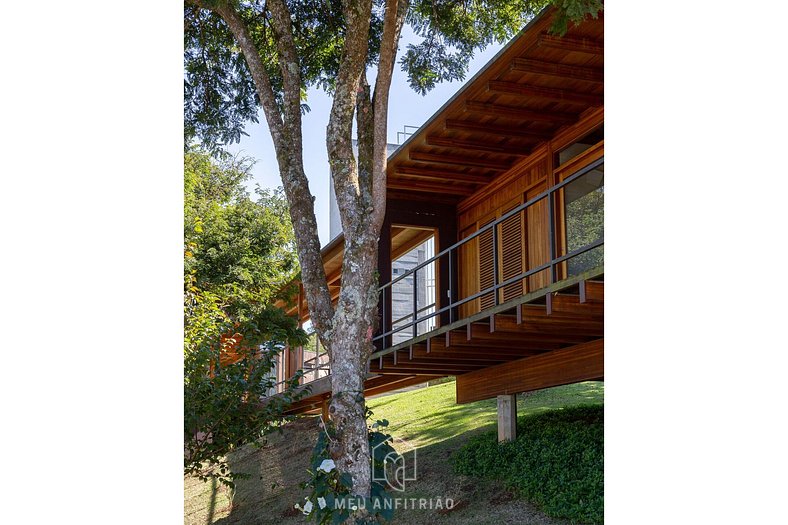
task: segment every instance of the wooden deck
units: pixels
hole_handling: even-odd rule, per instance
[[[522,392],[581,381],[603,378],[604,296],[604,281],[603,268],[597,268],[509,301],[373,354],[365,387],[366,397],[452,375],[457,376],[457,402],[463,403],[507,393]],[[309,389],[309,394],[289,409],[290,414],[317,412],[331,393],[330,376],[303,386]],[[550,373],[526,377],[522,371],[548,369]]]

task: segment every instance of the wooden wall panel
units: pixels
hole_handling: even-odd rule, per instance
[[[459,277],[459,295],[456,299],[461,299],[473,295],[479,291],[478,266],[478,237],[459,247],[459,261],[458,265]],[[459,309],[459,315],[462,318],[472,315],[478,311],[478,300],[474,300],[461,305]],[[477,230],[475,225],[462,231],[461,238],[466,238]]]
[[[549,209],[547,199],[543,199],[530,206],[526,211],[526,220],[528,252],[528,270],[532,269],[550,261],[549,226]],[[528,292],[536,290],[550,284],[550,270],[544,270],[528,278]],[[529,190],[526,194],[527,201],[546,190],[546,181]]]
[[[498,395],[513,394],[584,381],[604,378],[604,343],[602,338],[593,341],[550,352],[505,363],[460,375],[456,378],[456,399],[458,404],[488,399]]]
[[[534,149],[532,154],[458,205],[458,230],[462,232],[461,238],[469,235],[492,218],[499,217],[510,209],[512,201],[523,202],[534,197],[559,181],[567,167],[563,166],[553,172],[553,154],[580,138],[602,124],[604,117],[603,108],[597,108],[583,115],[581,119],[558,133],[550,142],[546,142]],[[548,202],[544,200],[530,207],[523,215],[523,255],[528,270],[550,261]],[[479,243],[477,239],[460,250],[459,283],[459,299],[478,293],[481,270],[480,264]],[[549,284],[551,280],[550,270],[546,270],[528,278],[524,292],[534,291]],[[465,317],[479,311],[479,299],[460,307],[460,316]],[[563,224],[556,224],[556,256],[563,254]],[[603,154],[603,145],[601,143],[582,155],[582,163]],[[555,212],[560,214],[561,196],[555,200]],[[564,274],[562,265],[558,270],[559,278]],[[514,290],[506,290],[507,297],[514,294]],[[499,237],[503,237],[503,232],[499,227]],[[577,165],[574,159],[569,164]]]

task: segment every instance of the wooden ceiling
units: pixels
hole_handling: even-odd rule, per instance
[[[561,37],[550,34],[554,10],[550,8],[537,17],[389,158],[388,167],[388,198],[458,203],[506,171],[529,154],[537,145],[553,137],[560,129],[577,121],[584,112],[603,105],[604,84],[603,79],[603,18],[591,19],[572,27]]]

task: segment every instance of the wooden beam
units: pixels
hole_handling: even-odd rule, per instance
[[[545,140],[551,137],[550,133],[525,130],[518,127],[487,124],[453,119],[447,119],[444,127],[448,130],[455,130],[470,131],[507,136],[528,138],[536,140]]]
[[[491,159],[480,158],[458,155],[448,155],[414,151],[409,151],[409,157],[411,161],[426,162],[441,164],[465,166],[472,166],[490,168],[503,171],[507,169],[511,166],[508,162]]]
[[[577,120],[577,116],[571,113],[555,112],[544,112],[529,110],[518,107],[469,101],[465,105],[466,111],[480,114],[501,116],[517,120],[521,120],[553,123],[558,124],[565,124],[573,122]]]
[[[493,179],[489,176],[473,174],[444,171],[438,171],[424,168],[406,167],[396,166],[395,171],[397,174],[420,177],[421,178],[440,181],[452,181],[465,182],[478,185],[487,184]]]
[[[488,90],[494,93],[524,95],[523,96],[539,98],[556,102],[562,102],[574,104],[597,106],[603,104],[603,97],[599,95],[577,92],[564,89],[543,87],[526,84],[520,84],[515,82],[493,81],[488,82]]]
[[[410,361],[422,359],[441,360],[451,363],[453,359],[462,359],[476,361],[509,361],[520,358],[559,349],[571,345],[554,343],[546,345],[533,345],[529,346],[513,345],[506,347],[494,345],[479,344],[475,345],[458,345],[448,348],[443,345],[437,345],[437,339],[428,355],[423,345],[415,345],[414,350],[414,357]]]
[[[529,155],[532,149],[531,147],[505,145],[486,142],[481,142],[477,140],[465,140],[446,137],[430,136],[428,135],[425,140],[426,144],[431,146],[446,147],[452,147],[473,150],[523,156]]]
[[[579,80],[601,85],[604,81],[604,72],[602,68],[596,68],[568,65],[523,58],[515,58],[511,65],[511,69],[517,71],[540,74],[555,77]]]
[[[538,337],[527,338],[499,333],[492,335],[488,332],[484,333],[485,339],[479,338],[474,341],[467,341],[464,335],[456,331],[451,331],[451,337],[450,346],[441,346],[438,340],[433,341],[432,351],[440,350],[464,352],[469,351],[482,353],[486,352],[497,353],[504,355],[518,355],[523,352],[544,351],[553,350],[579,342],[584,342],[587,338],[570,337],[569,340],[562,340],[551,335],[543,339]]]
[[[387,184],[387,189],[406,190],[417,192],[425,192],[443,194],[461,195],[466,196],[472,194],[474,190],[471,188],[460,187],[447,184],[433,184],[425,183],[400,180],[393,180],[389,177]]]
[[[465,356],[457,357],[450,356],[446,354],[437,357],[433,354],[423,355],[406,362],[401,362],[395,366],[410,365],[414,365],[445,366],[451,368],[461,366],[467,366],[474,369],[501,363],[507,361],[511,361],[513,357],[505,358],[484,358],[482,353],[469,357]],[[392,366],[390,362],[386,363],[387,369]]]
[[[414,202],[427,202],[435,204],[448,204],[453,205],[457,203],[458,199],[462,198],[461,196],[453,195],[443,195],[432,193],[416,193],[400,190],[389,190],[387,192],[387,198],[391,200],[402,200]]]
[[[598,339],[590,342],[486,368],[458,376],[456,382],[456,399],[458,404],[466,403],[494,397],[500,395],[514,394],[604,377],[604,350],[603,339]]]
[[[324,424],[328,423],[329,417],[329,405],[330,401],[328,397],[322,401],[321,406],[321,417]]]
[[[468,365],[461,365],[448,362],[420,363],[402,362],[395,367],[388,364],[384,370],[375,370],[373,367],[372,371],[382,374],[415,374],[442,375],[455,375],[462,374],[484,368],[484,364]]]
[[[436,379],[445,376],[439,375],[411,375],[403,379],[399,379],[370,388],[365,388],[365,396],[368,397],[379,394],[384,393],[419,384],[424,383],[432,379]],[[398,376],[381,376],[385,378]]]
[[[604,332],[604,321],[600,319],[576,319],[559,317],[552,315],[541,317],[533,317],[525,314],[523,324],[517,324],[515,316],[496,314],[495,334],[515,333],[536,335],[541,334],[555,334],[561,336],[567,335],[586,336],[602,336]]]
[[[604,45],[603,41],[587,38],[568,37],[566,36],[561,37],[544,33],[538,37],[538,46],[547,47],[573,52],[579,52],[598,55],[604,55]]]
[[[410,362],[416,362],[427,361],[431,363],[439,362],[450,366],[454,364],[479,364],[487,366],[539,354],[545,352],[527,351],[521,351],[509,353],[502,353],[491,351],[487,349],[465,350],[453,349],[452,351],[446,350],[437,351],[433,350],[429,355],[422,353]]]

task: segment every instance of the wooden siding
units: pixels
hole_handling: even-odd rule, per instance
[[[535,197],[582,167],[604,155],[604,141],[600,142],[558,168],[553,169],[553,153],[575,142],[596,129],[604,122],[602,108],[588,113],[574,125],[566,129],[550,141],[543,144],[524,160],[458,205],[458,228],[463,239],[517,206]],[[528,207],[524,212],[509,218],[505,223],[498,226],[498,283],[518,274],[546,263],[550,261],[549,224],[548,201],[544,199]],[[459,300],[493,285],[492,236],[491,229],[460,249]],[[505,301],[519,293],[525,293],[542,288],[550,283],[551,277],[549,269],[528,277],[527,283],[513,283],[500,292],[499,300]],[[556,246],[555,256],[565,254],[565,238],[562,210],[562,193],[558,192],[554,206]],[[466,317],[494,305],[494,295],[489,294],[465,304],[460,309],[460,317]],[[560,279],[565,273],[564,264],[556,268]],[[516,233],[518,229],[521,233],[518,240]]]

